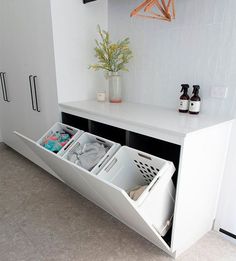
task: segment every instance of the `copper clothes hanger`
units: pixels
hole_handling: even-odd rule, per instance
[[[130,13],[131,17],[134,16],[138,16],[146,18],[156,19],[170,21],[175,18],[175,0],[145,0],[137,7]],[[157,12],[154,11],[154,8],[158,9],[157,10]],[[172,8],[172,12],[171,14],[171,10]]]

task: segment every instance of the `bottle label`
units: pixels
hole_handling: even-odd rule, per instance
[[[179,110],[184,110],[185,111],[189,109],[189,100],[180,100],[179,106]]]
[[[200,112],[201,102],[199,101],[190,101],[189,111],[192,112]]]

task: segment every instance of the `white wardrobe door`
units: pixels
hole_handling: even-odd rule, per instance
[[[26,116],[26,109],[24,105],[26,102],[26,94],[22,86],[23,75],[25,64],[22,63],[25,53],[20,49],[23,45],[23,40],[22,36],[23,28],[21,16],[19,13],[17,1],[9,0],[1,0],[0,16],[1,20],[0,33],[1,37],[0,54],[0,71],[5,73],[6,87],[8,94],[9,102],[4,102],[1,94],[1,128],[3,141],[14,148],[21,151],[22,148],[18,141],[13,133],[14,129],[23,132],[25,128],[24,123]]]
[[[24,72],[24,76],[23,83],[26,94],[27,101],[25,106],[27,111],[26,129],[24,134],[34,140],[40,138],[41,134],[51,127],[55,122],[59,121],[59,114],[57,94],[54,53],[53,46],[52,23],[51,18],[50,1],[46,0],[21,0],[21,5],[22,19],[24,22],[24,47],[27,52],[24,58],[26,65]],[[35,76],[35,85],[37,94],[38,108],[40,112],[32,110],[31,97],[29,90],[29,75]],[[34,88],[34,80],[33,82],[33,90]]]

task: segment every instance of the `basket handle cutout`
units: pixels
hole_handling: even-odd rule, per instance
[[[67,126],[66,129],[68,129],[68,130],[73,132],[74,130],[71,128]]]
[[[150,188],[148,191],[149,192],[150,192],[158,181],[160,177],[158,177],[156,181],[154,183]]]
[[[99,165],[98,167],[100,168],[109,157],[109,155],[107,155],[104,159]]]
[[[117,158],[114,158],[111,162],[106,168],[105,171],[108,173],[116,163],[118,161]]]
[[[161,235],[162,234],[164,230],[168,227],[172,225],[173,217],[173,213],[169,220],[167,220],[165,225],[161,231]]]
[[[153,159],[149,156],[139,153],[138,154],[139,156],[149,160],[151,160]]]
[[[75,140],[71,140],[63,149],[64,151],[68,149],[69,146],[70,148],[70,146],[74,141]]]
[[[96,139],[97,141],[102,143],[106,143],[104,140],[97,138]]]

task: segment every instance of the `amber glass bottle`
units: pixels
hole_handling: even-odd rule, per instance
[[[187,84],[183,84],[181,85],[182,87],[181,92],[183,92],[183,93],[180,97],[179,108],[179,112],[183,113],[187,113],[189,109],[189,100],[190,98],[188,94],[189,85]]]

